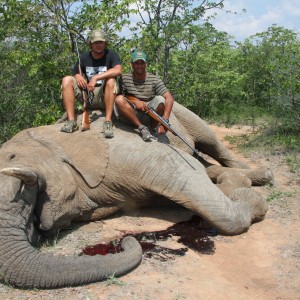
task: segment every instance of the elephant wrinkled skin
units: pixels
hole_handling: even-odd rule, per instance
[[[272,181],[272,173],[266,168],[251,170],[245,165],[234,159],[230,152],[217,140],[214,134],[200,118],[176,102],[170,119],[171,123],[185,138],[193,146],[220,163],[213,165],[201,158],[197,159],[192,156],[189,148],[176,137],[168,134],[172,144],[168,145],[153,141],[145,143],[133,127],[116,122],[115,137],[109,140],[103,140],[101,130],[104,117],[100,112],[93,112],[91,130],[83,132],[78,131],[70,134],[60,132],[61,124],[57,124],[24,130],[3,145],[0,150],[0,279],[13,286],[24,288],[53,288],[79,285],[102,280],[113,274],[117,276],[127,273],[138,265],[142,258],[142,251],[138,242],[132,237],[123,238],[122,245],[124,251],[118,254],[102,256],[82,256],[78,257],[56,256],[40,252],[34,247],[38,241],[39,234],[53,234],[77,220],[98,220],[126,207],[141,207],[151,203],[152,199],[162,197],[181,205],[193,211],[221,233],[231,235],[242,233],[247,230],[252,223],[263,219],[267,209],[266,201],[250,188],[252,184],[263,184]]]

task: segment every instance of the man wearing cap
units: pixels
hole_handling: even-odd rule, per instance
[[[62,81],[62,96],[68,119],[61,129],[62,132],[71,133],[79,128],[75,120],[74,108],[75,106],[75,98],[82,101],[82,89],[88,90],[90,95],[92,95],[92,104],[88,103],[87,108],[98,109],[105,109],[105,121],[103,127],[103,133],[106,138],[111,138],[114,136],[112,126],[112,117],[114,102],[118,89],[116,78],[122,74],[122,68],[119,56],[118,54],[107,48],[107,39],[104,32],[101,30],[92,30],[89,39],[89,43],[91,51],[80,55],[80,59],[75,65],[73,71],[73,76],[65,76]],[[80,75],[79,62],[82,72],[84,76]]]
[[[159,141],[168,142],[165,132],[165,128],[150,117],[145,111],[146,105],[154,110],[168,122],[170,116],[174,101],[173,97],[166,87],[162,80],[157,77],[157,76],[146,71],[147,63],[147,58],[145,53],[141,51],[134,51],[131,55],[131,59],[132,73],[124,74],[122,76],[122,95],[117,95],[115,102],[119,116],[122,121],[128,121],[138,128],[144,141],[150,141],[152,137],[157,137]],[[134,100],[129,96],[134,96]]]

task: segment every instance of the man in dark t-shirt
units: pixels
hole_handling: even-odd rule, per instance
[[[122,76],[121,95],[116,96],[116,110],[121,120],[129,122],[138,128],[144,141],[149,141],[154,137],[158,138],[158,141],[167,142],[167,138],[165,134],[165,128],[150,117],[146,112],[146,106],[150,107],[163,117],[166,122],[169,122],[169,116],[170,116],[174,101],[173,97],[166,87],[162,80],[155,75],[147,72],[146,70],[147,64],[147,59],[145,53],[141,51],[136,51],[131,54],[131,64],[133,71],[132,73],[124,74]]]
[[[114,136],[112,126],[112,117],[114,102],[118,89],[116,78],[122,74],[122,68],[119,56],[118,54],[107,48],[107,39],[104,32],[101,30],[93,30],[90,35],[89,40],[91,51],[80,55],[79,59],[73,69],[73,76],[65,76],[62,81],[62,96],[68,119],[60,131],[71,133],[78,129],[74,114],[75,98],[83,102],[82,90],[87,90],[90,96],[92,94],[91,104],[87,103],[87,108],[101,109],[105,109],[105,121],[103,127],[103,133],[106,138],[111,138]],[[81,73],[80,75],[80,67],[82,74]]]

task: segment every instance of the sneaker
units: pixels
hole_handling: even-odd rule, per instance
[[[150,129],[150,133],[153,139],[157,140],[159,142],[167,144],[170,144],[170,141],[166,134],[167,133],[159,134],[158,135],[157,128],[158,127],[154,127],[156,128]]]
[[[167,133],[162,133],[164,134],[158,134],[158,136],[157,141],[161,143],[170,144],[170,141],[166,134]]]
[[[143,140],[145,141],[149,141],[151,138],[152,137],[147,127],[145,126],[141,126],[139,129],[140,132]]]
[[[70,121],[66,121],[61,129],[61,132],[71,133],[75,131],[79,128],[76,122],[77,121],[72,120]]]
[[[113,126],[112,121],[105,121],[103,124],[103,129],[104,137],[107,138],[113,138],[114,136],[113,130],[112,128]]]
[[[157,128],[156,127],[151,129],[150,128],[150,132],[152,139],[157,140],[158,136],[157,132]]]

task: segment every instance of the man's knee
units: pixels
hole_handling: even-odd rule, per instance
[[[105,89],[114,90],[115,88],[116,82],[115,78],[109,78],[105,80]]]
[[[163,112],[165,108],[165,104],[163,103],[159,103],[157,107],[157,111],[162,111]]]
[[[124,107],[127,103],[127,102],[124,96],[120,95],[118,95],[115,99],[115,103],[118,108]]]
[[[64,89],[64,88],[72,86],[72,87],[74,86],[73,81],[73,77],[68,75],[69,76],[65,76],[62,80],[62,89]]]

